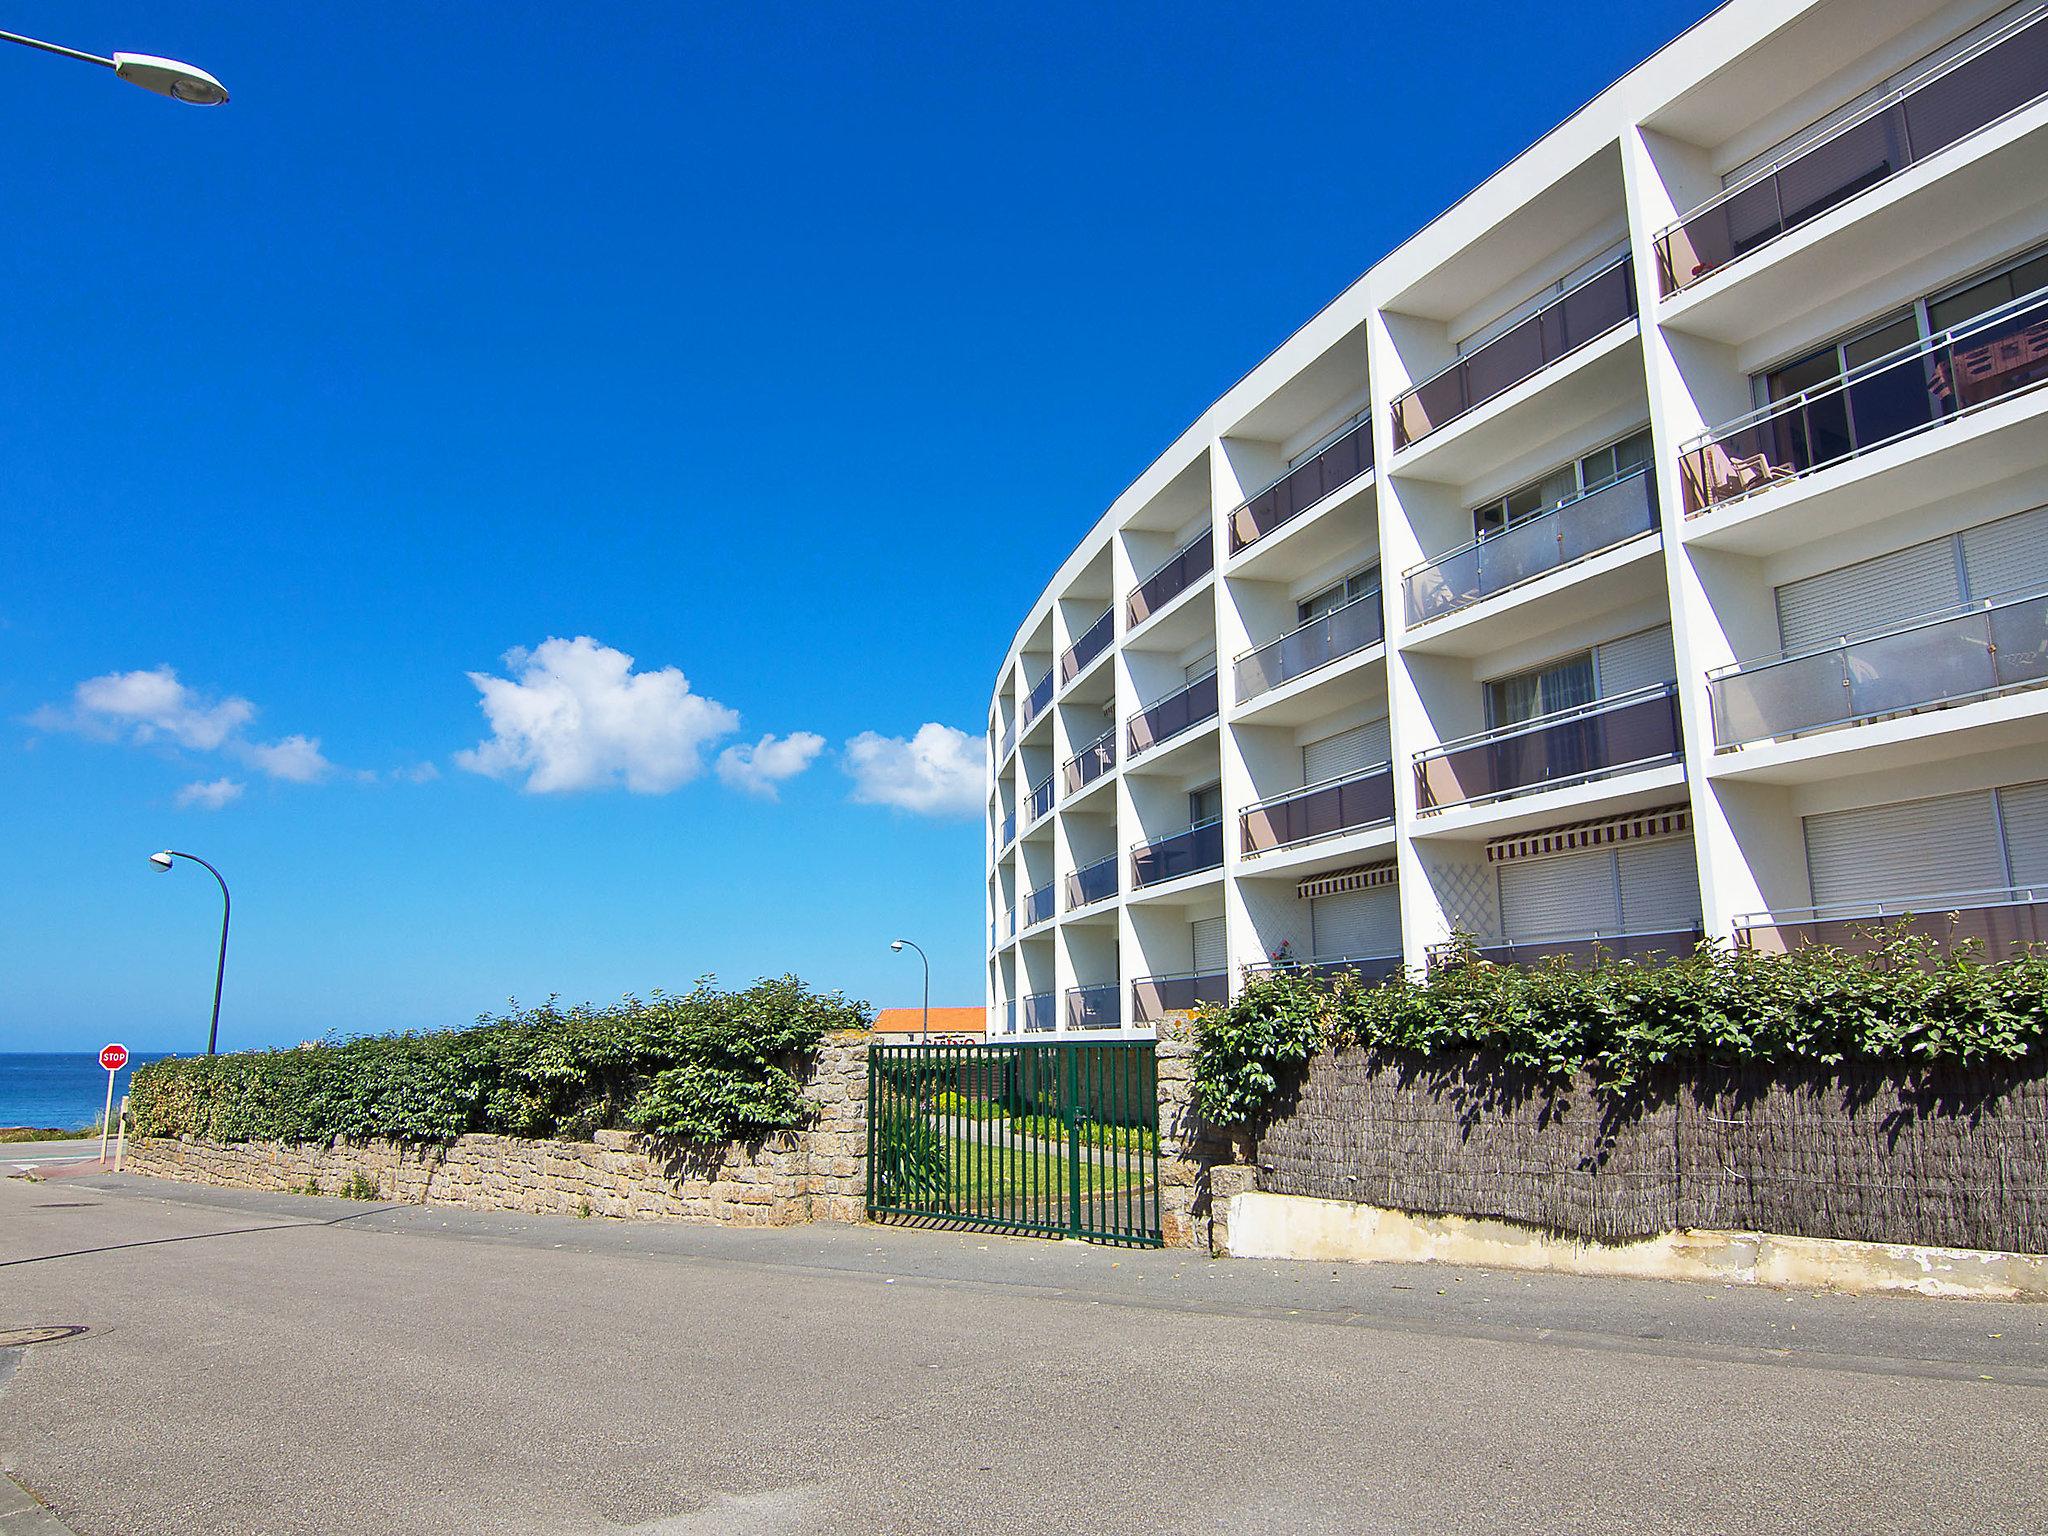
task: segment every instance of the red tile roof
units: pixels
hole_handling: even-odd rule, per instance
[[[966,1034],[981,1035],[985,1032],[986,1012],[981,1006],[959,1007],[935,1007],[930,1010],[930,1032],[933,1036]],[[876,1034],[899,1035],[918,1035],[924,1027],[923,1010],[919,1007],[881,1009],[877,1013],[871,1027]]]

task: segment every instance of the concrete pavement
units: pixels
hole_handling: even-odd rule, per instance
[[[759,1232],[370,1206],[79,1174],[50,1185],[0,1180],[0,1325],[84,1322],[86,1337],[25,1350],[0,1396],[0,1461],[85,1536],[225,1532],[1161,1531],[1799,1531],[2037,1532],[2048,1527],[2048,1309],[1408,1268],[1257,1263],[950,1233],[831,1226]]]

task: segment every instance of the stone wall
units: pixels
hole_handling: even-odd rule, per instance
[[[136,1140],[127,1147],[125,1171],[219,1186],[338,1194],[358,1179],[368,1182],[379,1200],[529,1213],[696,1220],[754,1227],[862,1219],[865,1208],[867,1035],[832,1036],[821,1048],[803,1087],[814,1114],[807,1128],[750,1142],[711,1146],[606,1130],[587,1143],[468,1134],[448,1145],[406,1146],[388,1142],[317,1144],[200,1142],[189,1138]]]
[[[1158,1196],[1165,1246],[1228,1255],[1229,1196],[1252,1187],[1254,1169],[1244,1165],[1243,1149],[1200,1118],[1192,1099],[1194,1045],[1188,1016],[1174,1013],[1158,1024],[1156,1050],[1161,1189]]]

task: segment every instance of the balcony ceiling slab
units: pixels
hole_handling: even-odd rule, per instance
[[[1904,769],[2017,747],[2041,747],[2044,766],[2048,766],[2048,686],[2039,686],[1996,697],[1780,741],[1767,741],[1715,754],[1706,768],[1710,779],[1793,786],[1837,779],[1845,775]]]
[[[1356,703],[1387,699],[1384,645],[1376,643],[1292,680],[1232,709],[1232,724],[1267,726],[1293,726],[1309,723]]]
[[[1240,857],[1229,867],[1233,879],[1282,879],[1292,882],[1311,875],[1391,856],[1397,843],[1396,827],[1390,823],[1265,853],[1251,858]]]

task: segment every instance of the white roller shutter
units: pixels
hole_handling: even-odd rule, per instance
[[[1681,838],[1623,845],[1614,852],[1618,861],[1623,929],[1631,933],[1661,933],[1692,929],[1701,925],[1701,909],[1693,847],[1690,839]]]
[[[1619,930],[1620,916],[1612,851],[1601,849],[1554,857],[1514,861],[1499,866],[1502,925],[1508,941]]]
[[[1999,789],[1998,799],[2009,867],[2009,881],[2014,886],[2048,886],[2048,782]]]
[[[1879,630],[1900,621],[1956,605],[1961,600],[1953,541],[1945,538],[1793,582],[1776,589],[1781,643],[1788,651]]]
[[[1310,902],[1312,950],[1315,957],[1366,956],[1393,954],[1401,950],[1398,888],[1386,886],[1315,898]]]
[[[1302,746],[1303,784],[1318,784],[1388,762],[1390,757],[1390,737],[1387,719],[1379,719]]]
[[[1228,967],[1225,927],[1225,918],[1219,917],[1196,920],[1191,923],[1193,969],[1198,972],[1211,974],[1225,971]]]
[[[1595,664],[1598,697],[1611,697],[1676,679],[1672,632],[1669,626],[1660,626],[1595,646]]]
[[[1818,906],[1883,899],[1899,899],[2005,886],[2005,866],[1990,792],[1973,793],[1812,815],[1803,819],[1813,903]]]
[[[2004,594],[2048,588],[2048,506],[1967,530],[1961,535],[1969,597],[1974,600]]]

